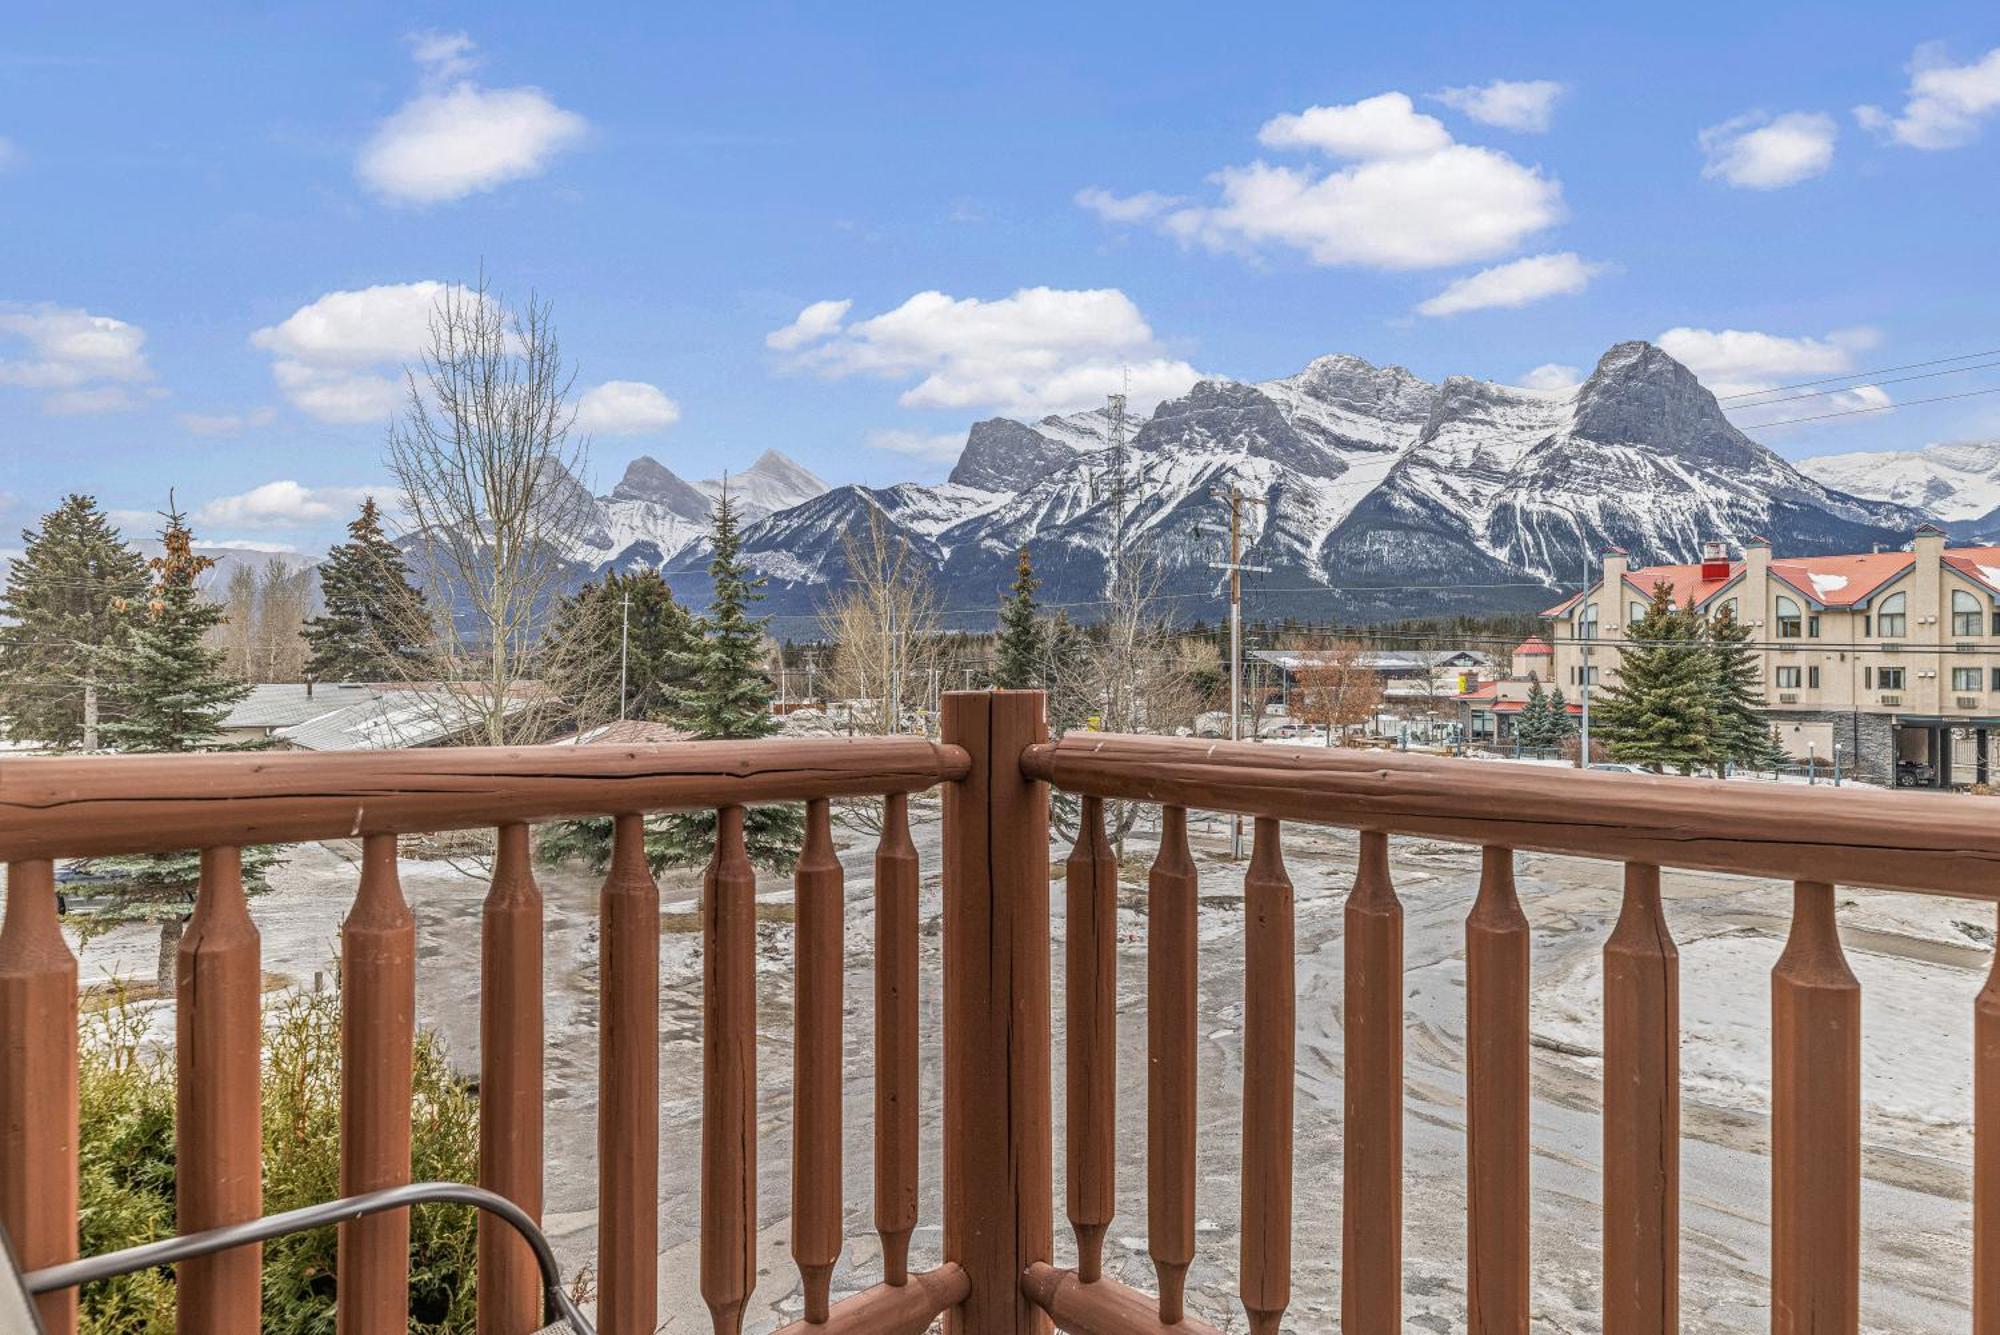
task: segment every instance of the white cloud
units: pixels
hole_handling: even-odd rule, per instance
[[[1940,44],[1927,44],[1918,48],[1909,67],[1910,82],[1902,112],[1893,115],[1876,106],[1857,107],[1854,114],[1862,126],[1907,146],[1930,151],[1964,146],[1978,138],[1983,120],[2000,110],[2000,46],[1966,65],[1953,65]]]
[[[1853,371],[1855,355],[1879,345],[1880,333],[1866,327],[1833,332],[1823,337],[1798,337],[1731,329],[1720,331],[1677,326],[1657,336],[1656,345],[1690,369],[1731,413],[1761,410],[1760,421],[1885,405],[1892,401],[1887,393],[1871,385],[1816,396],[1799,403],[1784,402],[1789,393],[1807,393],[1823,387],[1775,392],[1783,385],[1843,377]]]
[[[790,324],[766,335],[766,347],[780,351],[793,351],[822,339],[838,331],[853,302],[849,300],[819,300],[806,306]]]
[[[428,280],[327,293],[276,325],[257,330],[251,335],[251,344],[274,355],[273,378],[291,403],[320,420],[337,423],[383,421],[401,403],[405,390],[399,368],[416,360],[428,344],[430,317],[446,284]]]
[[[43,409],[51,414],[68,415],[129,410],[140,403],[132,388],[152,380],[153,373],[145,354],[146,332],[134,324],[81,309],[51,305],[0,304],[0,351],[12,340],[26,343],[25,356],[0,356],[0,384],[44,392]]]
[[[1182,202],[1181,197],[1145,191],[1122,197],[1100,187],[1091,186],[1078,191],[1072,201],[1108,222],[1131,224],[1153,220]]]
[[[1485,124],[1525,133],[1543,133],[1550,128],[1555,105],[1565,90],[1561,83],[1548,80],[1516,81],[1498,80],[1485,85],[1445,89],[1433,95],[1435,99]]]
[[[868,432],[864,441],[870,448],[883,450],[929,462],[950,462],[955,460],[964,448],[966,437],[964,433],[929,433],[897,429],[879,429]]]
[[[422,205],[449,201],[542,173],[557,154],[579,142],[589,127],[584,117],[560,107],[538,87],[485,88],[467,77],[474,64],[471,41],[463,34],[432,34],[414,38],[414,55],[425,70],[426,87],[383,121],[360,153],[355,170],[363,186],[394,202]]]
[[[204,436],[232,436],[252,428],[267,426],[276,419],[276,410],[269,407],[261,407],[242,412],[184,413],[177,415],[181,425],[192,434]]]
[[[1400,92],[1389,92],[1346,105],[1309,107],[1305,112],[1280,114],[1260,127],[1258,142],[1275,149],[1314,149],[1338,158],[1363,160],[1423,156],[1448,148],[1454,140],[1438,119],[1416,112],[1410,97]]]
[[[1584,291],[1591,279],[1609,266],[1584,260],[1571,251],[1524,258],[1493,267],[1450,283],[1442,292],[1418,305],[1418,312],[1428,316],[1447,316],[1469,311],[1493,308],[1519,308],[1551,296],[1575,294]]]
[[[608,381],[585,392],[577,401],[576,426],[589,434],[610,436],[640,434],[660,431],[672,426],[681,416],[679,405],[657,387],[649,383],[633,381]]]
[[[276,480],[256,487],[245,493],[212,499],[195,511],[194,520],[204,525],[259,529],[284,528],[328,522],[356,508],[371,489],[363,487],[336,487],[310,488],[292,480]]]
[[[1416,112],[1406,94],[1391,92],[1343,106],[1320,106],[1267,121],[1258,136],[1267,147],[1316,150],[1350,162],[1333,170],[1259,162],[1224,168],[1213,176],[1221,195],[1215,203],[1174,208],[1155,219],[1162,231],[1181,240],[1219,251],[1252,254],[1272,244],[1297,249],[1317,264],[1403,269],[1439,267],[1498,258],[1564,218],[1561,183],[1495,149],[1456,143],[1439,120]]]
[[[1523,375],[1520,381],[1520,388],[1543,391],[1560,391],[1574,388],[1582,382],[1583,374],[1580,367],[1556,363],[1547,363],[1536,367]]]
[[[1094,407],[1130,377],[1132,403],[1141,410],[1189,388],[1201,376],[1186,362],[1166,355],[1135,304],[1117,289],[1066,290],[1037,287],[991,301],[930,291],[916,294],[896,308],[795,346],[789,367],[836,379],[860,375],[892,380],[916,380],[898,399],[904,407],[992,410],[1022,417]]]
[[[1832,117],[1822,113],[1792,112],[1773,117],[1763,112],[1754,112],[1701,130],[1697,140],[1707,159],[1703,176],[1743,188],[1769,190],[1788,186],[1822,174],[1831,166],[1838,129]]]

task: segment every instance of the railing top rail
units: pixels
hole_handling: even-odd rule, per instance
[[[966,776],[970,762],[964,749],[914,737],[692,742],[625,746],[605,745],[387,750],[362,753],[263,752],[39,758],[0,761],[0,862],[465,829],[501,823],[916,791]]]
[[[1023,752],[1023,772],[1072,793],[1439,838],[1477,844],[1756,876],[1908,890],[1984,900],[2000,900],[2000,803],[1971,797],[1636,775],[1353,750],[1073,732]]]

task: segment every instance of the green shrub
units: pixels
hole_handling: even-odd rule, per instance
[[[170,1056],[144,1047],[145,1017],[116,989],[107,1007],[86,1017],[80,1059],[82,1238],[84,1255],[97,1254],[171,1235],[174,1231],[174,1073]],[[263,1082],[264,1210],[271,1214],[339,1196],[340,1019],[334,994],[293,994],[266,1017]],[[436,1205],[414,1208],[411,1229],[411,1331],[439,1335],[473,1329],[476,1219],[466,1207]],[[477,1176],[477,1110],[475,1097],[449,1066],[442,1044],[427,1031],[416,1039],[412,1106],[413,1179],[472,1182]],[[264,1249],[263,1328],[270,1335],[330,1335],[334,1328],[336,1231],[329,1227],[272,1241]],[[91,1286],[85,1291],[83,1330],[98,1335],[145,1335],[173,1330],[174,1295],[172,1271],[160,1270]]]

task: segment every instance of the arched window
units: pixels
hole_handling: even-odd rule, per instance
[[[1576,635],[1581,639],[1593,639],[1597,637],[1598,617],[1598,607],[1596,603],[1588,603],[1582,609],[1578,618]]]
[[[1906,636],[1907,618],[1907,595],[1900,592],[1883,599],[1875,616],[1877,635],[1883,638],[1896,639]]]
[[[1628,625],[1642,620],[1647,614],[1650,608],[1648,603],[1635,600],[1629,604],[1628,615]]]
[[[1979,637],[1985,634],[1985,617],[1978,598],[1970,592],[1954,589],[1951,598],[1951,620],[1953,636],[1959,638]]]
[[[1739,600],[1733,597],[1721,603],[1717,608],[1715,614],[1718,619],[1725,617],[1732,621],[1740,620]]]
[[[1800,606],[1796,601],[1780,594],[1776,599],[1777,634],[1779,638],[1798,638],[1802,636],[1803,621]]]

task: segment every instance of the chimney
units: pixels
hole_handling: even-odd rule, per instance
[[[1728,579],[1731,567],[1726,545],[1721,540],[1709,540],[1704,543],[1701,564],[1701,579],[1705,582],[1718,582]]]

